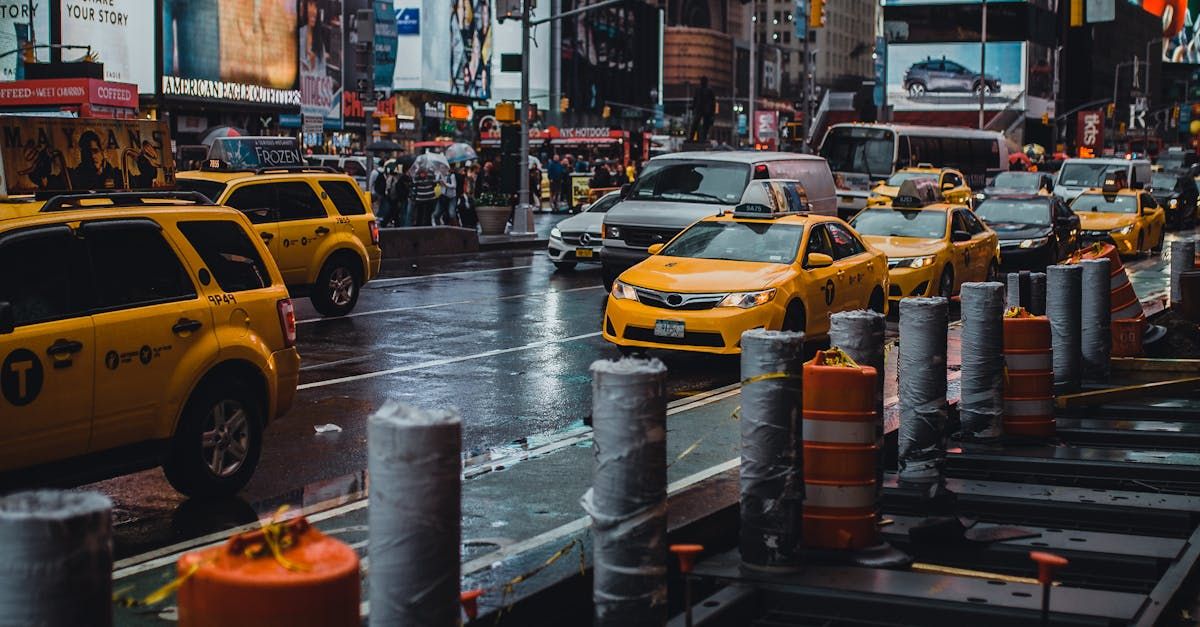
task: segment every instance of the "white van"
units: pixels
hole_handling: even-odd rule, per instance
[[[601,257],[603,278],[607,287],[622,272],[647,257],[646,249],[653,244],[666,242],[697,220],[729,210],[740,203],[747,186],[754,180],[775,179],[800,181],[814,214],[837,216],[837,199],[833,176],[825,159],[814,155],[774,152],[725,152],[684,152],[658,156],[650,160],[623,199],[605,214]]]
[[[1069,203],[1086,190],[1103,186],[1106,175],[1115,172],[1125,172],[1126,180],[1131,188],[1144,189],[1150,186],[1152,171],[1151,161],[1144,159],[1099,158],[1069,158],[1064,161],[1057,175],[1053,190],[1054,194]]]

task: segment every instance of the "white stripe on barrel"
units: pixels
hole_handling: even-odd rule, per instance
[[[814,443],[871,444],[876,440],[876,426],[875,422],[851,421],[815,420],[806,417],[803,424],[803,441]]]
[[[1023,416],[1044,416],[1053,415],[1054,409],[1054,402],[1052,398],[1047,398],[1043,399],[1006,399],[1004,402],[1004,411],[1006,416],[1016,417]]]
[[[1020,354],[1008,353],[1004,354],[1006,366],[1009,371],[1040,371],[1053,370],[1052,354],[1049,350],[1043,353],[1032,353]]]
[[[829,485],[806,483],[805,490],[804,504],[808,507],[849,508],[862,508],[873,507],[876,502],[876,486],[872,484],[858,486],[850,485]]]

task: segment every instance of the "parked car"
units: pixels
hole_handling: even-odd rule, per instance
[[[367,191],[368,172],[366,166],[366,157],[360,156],[325,155],[310,155],[305,158],[308,165],[331,167],[340,172],[344,172],[353,178],[362,190]]]
[[[927,60],[915,63],[905,73],[904,86],[911,97],[921,97],[927,92],[957,92],[978,93],[983,90],[990,94],[998,93],[1000,89],[1000,82],[998,78],[986,74],[982,76],[978,73],[970,70],[958,63],[944,58],[939,60],[927,58]]]
[[[1023,270],[1044,271],[1045,267],[1057,263],[1076,251],[1079,245],[1080,218],[1060,199],[1051,195],[1028,194],[1002,194],[987,198],[977,206],[975,212],[999,236],[1001,256],[1001,270],[1008,272]]]
[[[610,192],[586,207],[578,214],[560,221],[551,231],[548,246],[548,255],[558,270],[572,270],[578,262],[588,263],[598,263],[600,259],[601,245],[603,240],[602,225],[606,212],[620,201],[620,192]]]
[[[1141,188],[1149,185],[1151,180],[1151,162],[1146,159],[1098,158],[1072,158],[1065,160],[1054,183],[1054,194],[1069,203],[1081,194],[1090,189],[1103,187],[1109,175],[1122,176],[1126,185],[1132,188]]]
[[[999,195],[1028,194],[1048,195],[1052,193],[1054,184],[1052,175],[1042,172],[1011,171],[998,174],[989,186],[985,188],[975,195],[976,202],[981,202],[987,198]]]
[[[811,155],[776,152],[715,152],[687,152],[658,156],[649,161],[636,182],[625,190],[624,199],[605,214],[601,259],[603,279],[606,287],[622,272],[646,258],[649,245],[667,243],[685,228],[701,218],[721,214],[737,206],[751,180],[774,179],[800,181],[814,214],[837,216],[837,200],[833,178],[826,159]]]
[[[1167,228],[1190,228],[1196,225],[1197,204],[1200,191],[1194,178],[1185,171],[1163,171],[1153,173],[1151,180],[1151,193],[1166,213]]]

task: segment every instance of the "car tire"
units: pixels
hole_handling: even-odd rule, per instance
[[[953,267],[947,263],[939,279],[937,296],[943,297],[948,299],[953,296],[954,276]]]
[[[1151,254],[1154,255],[1161,254],[1164,247],[1165,239],[1165,228],[1160,230],[1160,235],[1158,239],[1157,244],[1151,248]]]
[[[1149,253],[1145,248],[1145,235],[1144,231],[1138,233],[1137,248],[1135,252],[1135,257],[1141,258],[1144,254],[1148,259]]]
[[[553,262],[555,267],[557,271],[568,272],[574,270],[576,266],[576,262]]]
[[[802,302],[798,300],[793,300],[787,307],[782,325],[782,331],[801,332],[806,332],[806,311]]]
[[[345,255],[335,255],[326,262],[319,274],[310,294],[310,300],[314,308],[324,316],[333,317],[346,315],[355,307],[362,284],[361,271],[356,261],[352,263],[350,257]]]
[[[882,315],[885,311],[886,298],[881,287],[876,287],[871,294],[868,304],[868,309]]]
[[[985,279],[986,282],[1001,282],[1001,275],[998,263],[994,260],[992,260],[989,265]]]
[[[909,96],[915,98],[924,96],[926,93],[926,86],[922,83],[916,82],[911,84],[907,87]]]
[[[218,497],[234,495],[251,479],[260,458],[263,442],[264,407],[259,398],[241,383],[231,378],[222,378],[202,383],[187,402],[163,464],[164,473],[169,483],[179,492],[190,497]]]

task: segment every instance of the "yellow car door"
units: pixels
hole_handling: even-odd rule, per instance
[[[1147,193],[1141,193],[1141,214],[1139,218],[1143,226],[1143,230],[1146,234],[1145,241],[1147,250],[1156,247],[1165,234],[1165,211],[1152,195]]]
[[[832,305],[833,312],[867,308],[870,292],[867,275],[865,248],[852,234],[848,229],[837,223],[826,223],[825,225],[834,251],[836,274],[835,286],[840,292]]]
[[[960,210],[952,210],[951,215],[950,244],[951,250],[950,255],[953,266],[954,280],[954,293],[957,293],[962,283],[974,280],[972,276],[971,264],[973,260],[972,254],[975,243],[970,236],[970,232]],[[966,238],[959,241],[954,241],[963,236],[960,234],[966,234]]]
[[[961,215],[972,238],[970,244],[970,264],[969,272],[971,281],[988,281],[988,274],[994,258],[994,247],[996,239],[995,234],[986,228],[981,220],[969,210],[960,210]]]
[[[834,260],[834,251],[824,224],[817,224],[810,227],[805,249],[801,259],[804,286],[803,290],[806,318],[806,333],[816,336],[827,334],[829,329],[829,316],[838,297],[838,273],[840,269],[835,261],[827,266],[816,265],[812,257],[816,254],[825,255]]]
[[[194,363],[200,353],[209,361],[217,354],[210,303],[199,296],[192,275],[156,221],[142,218],[86,222],[78,229],[93,259],[93,276],[98,310],[93,315],[96,337],[96,391],[92,449],[97,450],[168,436],[172,433],[159,431],[177,415],[195,377],[188,375],[207,364]]]
[[[87,451],[92,423],[94,339],[93,325],[83,298],[87,279],[78,272],[87,264],[70,229],[62,224],[0,234],[0,267],[7,269],[0,276],[0,418],[4,426],[4,437],[0,438],[0,470],[9,470],[75,456]]]
[[[280,249],[282,244],[279,234],[274,188],[268,183],[255,183],[251,182],[237,186],[227,196],[222,204],[242,211],[253,225],[254,230],[267,246],[270,253],[278,262]]]
[[[278,217],[278,226],[281,245],[276,257],[286,285],[299,285],[308,283],[310,274],[315,278],[320,260],[317,255],[322,242],[333,234],[336,223],[329,215],[324,204],[307,179],[274,182],[270,184],[276,191],[275,207]]]

